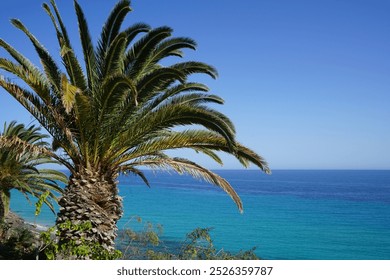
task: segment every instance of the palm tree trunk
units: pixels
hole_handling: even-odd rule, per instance
[[[9,189],[5,188],[1,188],[3,189],[0,189],[0,222],[4,222],[5,221],[5,217],[8,215],[10,206],[10,197],[11,193],[10,193]]]
[[[83,242],[93,242],[89,244],[99,244],[110,253],[114,250],[114,241],[117,235],[117,222],[122,215],[122,200],[118,194],[117,181],[115,181],[118,175],[117,173],[103,174],[86,170],[82,170],[71,176],[68,185],[65,189],[64,193],[59,202],[60,210],[58,214],[56,223],[59,231],[59,245],[73,241],[77,246]],[[90,222],[91,228],[81,230],[76,227]],[[60,226],[68,224],[73,226]]]
[[[5,208],[4,195],[2,190],[0,190],[0,223],[4,222],[5,220]]]

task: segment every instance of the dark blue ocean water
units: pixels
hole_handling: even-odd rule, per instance
[[[255,246],[257,255],[266,259],[292,259],[296,260],[315,259],[327,260],[354,259],[390,259],[390,171],[299,171],[275,170],[271,176],[254,170],[227,170],[217,172],[231,183],[238,192],[244,203],[244,213],[240,214],[230,197],[217,188],[187,176],[180,176],[172,174],[147,172],[152,188],[148,188],[134,176],[120,177],[120,193],[124,198],[124,216],[118,224],[119,228],[124,228],[133,215],[140,216],[145,221],[163,225],[164,231],[162,238],[167,242],[179,242],[185,239],[185,234],[197,227],[213,227],[212,235],[215,245],[228,251],[236,252],[241,249],[250,249]],[[13,211],[33,222],[49,225],[54,223],[55,217],[47,209],[38,217],[34,217],[34,206],[27,204],[21,195],[14,193],[10,204]]]

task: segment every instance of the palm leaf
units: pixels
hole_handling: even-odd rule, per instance
[[[184,149],[182,148],[192,149],[206,154],[212,157],[217,163],[222,164],[218,156],[217,156],[211,151],[218,151],[230,153],[230,148],[227,143],[225,138],[213,132],[202,130],[187,130],[179,132],[169,131],[158,137],[152,138],[146,141],[125,153],[119,158],[118,165],[129,161],[134,160],[140,157],[157,153],[158,151],[167,150]],[[236,150],[234,154],[239,161],[246,167],[248,167],[249,163],[253,163],[266,173],[270,173],[267,163],[263,158],[248,148],[236,142]]]
[[[169,88],[165,91],[158,94],[146,105],[145,104],[144,110],[152,111],[153,110],[158,106],[162,104],[170,98],[177,95],[182,94],[196,92],[206,92],[209,90],[208,87],[200,83],[195,83],[191,82],[193,83],[181,83],[177,85],[175,85]]]
[[[8,71],[14,74],[20,78],[30,86],[34,90],[35,90],[40,97],[48,103],[50,102],[49,90],[49,85],[46,79],[39,69],[34,65],[25,57],[22,55],[6,42],[0,38],[0,46],[6,50],[21,66],[16,66],[16,64],[12,64],[12,66],[4,66],[8,69],[2,67],[3,69]],[[1,59],[7,63],[5,64],[9,64],[12,62],[6,59]],[[22,70],[25,73],[21,73]]]
[[[154,48],[163,40],[171,35],[172,29],[168,27],[164,26],[164,27],[155,28],[150,31],[143,37],[133,45],[131,49],[127,52],[124,64],[125,66],[126,72],[131,78],[136,80],[138,78],[143,74],[149,58],[153,53]]]
[[[187,76],[196,73],[207,74],[211,77],[215,79],[218,77],[218,73],[216,69],[212,66],[205,63],[193,61],[189,61],[189,62],[178,63],[171,66],[171,68],[176,69],[186,74]]]
[[[181,158],[159,157],[150,157],[129,164],[122,167],[124,170],[127,167],[131,168],[131,167],[140,165],[147,166],[164,170],[167,169],[171,169],[180,174],[186,173],[196,178],[202,179],[221,188],[224,191],[231,197],[236,204],[240,212],[243,212],[243,207],[241,199],[231,185],[224,179],[217,174],[193,162],[186,159]]]
[[[118,73],[122,73],[123,72],[124,62],[124,58],[125,58],[124,54],[126,49],[127,39],[127,34],[123,32],[116,36],[115,38],[110,45],[105,56],[103,67],[103,76],[106,77],[110,75],[114,75]]]
[[[184,76],[181,72],[174,69],[168,68],[159,68],[149,73],[142,78],[137,84],[137,89],[138,95],[140,99],[140,103],[147,101],[158,93],[171,85],[176,82],[184,82]]]
[[[124,30],[123,32],[127,34],[127,44],[126,48],[128,48],[135,38],[135,37],[141,33],[149,32],[151,29],[151,28],[148,24],[142,23],[136,23],[129,27]],[[131,51],[127,54],[130,56]],[[130,60],[131,61],[126,61],[129,63],[133,62]],[[134,47],[133,50],[134,52]]]
[[[76,57],[67,34],[67,31],[63,23],[55,3],[53,0],[50,1],[54,9],[59,25],[58,27],[56,19],[49,6],[45,3],[43,7],[51,19],[51,20],[56,31],[58,42],[61,49],[60,53],[64,64],[70,79],[71,83],[83,90],[87,89],[86,88],[86,83],[84,75],[81,67]]]
[[[101,35],[98,43],[97,52],[97,56],[100,62],[100,67],[103,67],[103,63],[106,59],[106,54],[111,44],[117,36],[119,32],[121,26],[126,16],[131,10],[130,6],[130,1],[126,0],[120,0],[112,10],[105,23],[102,29]]]
[[[140,170],[136,168],[128,166],[129,167],[120,167],[119,170],[121,172],[126,175],[127,175],[127,172],[129,172],[136,175],[140,177],[147,186],[150,187],[150,184],[147,178],[144,173]]]
[[[89,30],[88,25],[83,12],[80,6],[77,1],[74,1],[75,9],[78,21],[80,38],[84,55],[85,64],[88,80],[88,85],[89,89],[94,89],[97,82],[98,76],[97,70],[99,70],[98,67],[90,33]]]
[[[55,89],[56,94],[59,99],[61,82],[60,72],[59,68],[53,59],[47,51],[42,45],[28,30],[23,24],[22,22],[16,19],[12,19],[11,21],[14,26],[24,32],[30,40],[34,46],[37,53],[41,60],[42,65],[45,71],[46,77],[50,80],[51,84]]]
[[[159,61],[170,56],[174,56],[183,57],[183,53],[180,49],[187,48],[194,50],[196,49],[196,43],[193,39],[185,37],[175,37],[177,38],[173,38],[167,39],[163,41],[155,47],[155,49],[148,63],[151,64],[155,64],[161,62]]]

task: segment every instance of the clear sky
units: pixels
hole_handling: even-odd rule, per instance
[[[248,0],[242,1],[220,0],[163,0],[132,0],[133,12],[128,16],[127,25],[137,22],[146,22],[154,27],[165,25],[172,27],[176,36],[189,36],[198,42],[198,51],[187,51],[185,59],[202,61],[214,65],[221,75],[216,81],[206,78],[201,80],[211,88],[211,92],[224,97],[226,104],[217,108],[227,114],[236,125],[238,140],[264,156],[272,169],[390,169],[390,1],[386,0],[294,0]],[[35,62],[39,63],[31,46],[22,33],[11,26],[9,18],[20,18],[54,56],[58,57],[59,50],[50,21],[42,9],[40,0],[10,1],[1,2],[0,19],[0,37],[6,40]],[[96,39],[109,12],[116,0],[79,0],[89,21],[92,36]],[[4,90],[0,89],[0,124],[13,120],[29,123],[32,119]],[[74,47],[79,50],[76,21],[71,0],[57,0],[58,4],[71,35]],[[240,168],[239,164],[231,157],[226,157],[224,168]],[[211,168],[219,167],[206,159],[191,155],[201,163]],[[5,52],[0,49],[0,56],[5,56]]]

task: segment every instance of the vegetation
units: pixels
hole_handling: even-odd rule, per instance
[[[42,153],[54,157],[70,170],[71,176],[59,203],[61,207],[58,214],[59,248],[75,243],[81,239],[101,246],[110,253],[115,252],[114,241],[117,235],[117,222],[122,215],[122,200],[118,195],[116,179],[121,171],[139,175],[148,186],[148,179],[138,167],[143,166],[189,174],[207,181],[223,189],[234,201],[242,212],[242,202],[230,184],[218,175],[188,159],[168,156],[167,151],[179,149],[190,149],[208,156],[222,165],[218,152],[224,152],[235,156],[246,168],[251,162],[265,172],[269,172],[267,164],[261,156],[236,141],[234,126],[227,116],[209,106],[211,104],[222,104],[223,100],[218,96],[210,94],[206,85],[190,81],[189,77],[195,73],[218,77],[215,68],[205,63],[190,61],[164,65],[167,57],[182,57],[184,49],[196,49],[196,44],[192,39],[184,37],[172,37],[172,29],[166,26],[152,28],[142,22],[122,29],[122,23],[131,10],[129,0],[120,0],[108,16],[96,47],[92,43],[86,19],[78,2],[74,1],[83,53],[83,63],[78,60],[66,28],[55,2],[51,0],[49,4],[42,5],[54,25],[59,45],[62,68],[20,20],[12,19],[12,24],[24,33],[31,42],[41,61],[42,69],[34,65],[6,41],[0,39],[0,45],[13,59],[0,58],[0,67],[10,75],[20,78],[23,82],[19,84],[8,78],[0,76],[0,85],[31,113],[53,138],[53,149],[61,149],[63,155],[55,154],[46,149],[41,149]],[[73,230],[89,221],[92,226],[83,230]],[[60,226],[70,224],[74,226]]]
[[[32,232],[26,228],[20,227],[13,229],[5,222],[0,222],[0,259],[9,260],[36,259],[36,240]]]
[[[211,236],[211,228],[198,228],[187,234],[186,239],[182,242],[167,244],[160,238],[163,232],[163,227],[160,225],[154,225],[149,222],[145,223],[139,218],[132,219],[137,222],[144,228],[136,231],[130,228],[120,231],[117,244],[117,249],[112,252],[108,252],[99,244],[80,239],[77,243],[71,243],[63,244],[61,249],[57,241],[58,233],[55,226],[45,231],[39,231],[32,226],[24,223],[24,221],[12,213],[12,221],[0,224],[0,259],[48,259],[48,260],[68,258],[71,256],[76,259],[118,259],[133,260],[135,259],[162,260],[252,260],[259,259],[255,252],[255,248],[245,251],[241,251],[234,254],[227,252],[222,249],[217,250],[214,246]],[[90,223],[86,223],[77,227],[69,224],[64,226],[71,227],[76,230],[84,231],[90,229]]]
[[[67,183],[67,176],[61,172],[49,169],[37,169],[44,164],[51,163],[56,163],[50,157],[39,152],[39,148],[47,148],[48,144],[45,140],[47,136],[40,133],[40,129],[33,125],[27,128],[22,124],[18,124],[12,121],[9,125],[5,124],[2,132],[0,132],[0,222],[4,222],[5,217],[9,211],[12,188],[23,193],[29,200],[29,195],[38,198],[38,204],[42,205],[44,202],[54,212],[53,204],[57,199],[56,195],[60,194],[62,190],[58,183],[60,182]]]
[[[144,226],[143,230],[138,231],[128,228],[121,232],[118,244],[121,254],[121,259],[137,259],[160,260],[254,260],[259,258],[255,253],[256,247],[246,251],[241,251],[235,254],[227,252],[222,249],[217,250],[213,243],[211,236],[211,228],[197,228],[187,234],[185,241],[168,247],[160,238],[164,228],[160,225],[154,225],[148,222]],[[139,223],[143,223],[141,218],[134,219]]]
[[[40,249],[48,260],[63,259],[83,259],[106,260],[112,260],[117,259],[121,256],[121,252],[117,250],[108,251],[98,242],[91,240],[87,240],[81,236],[78,240],[72,240],[68,242],[60,244],[57,241],[61,231],[58,230],[58,228],[62,229],[65,228],[74,232],[82,233],[91,229],[92,227],[90,222],[86,222],[82,224],[75,225],[69,221],[59,225],[58,227],[51,227],[46,231],[41,233],[41,249]]]

